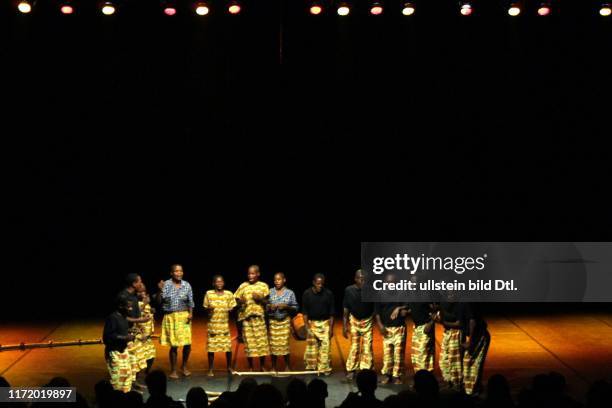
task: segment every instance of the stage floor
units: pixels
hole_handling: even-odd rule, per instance
[[[498,316],[488,318],[492,341],[485,369],[485,379],[498,372],[507,377],[514,392],[529,384],[534,374],[558,371],[566,377],[571,395],[582,401],[590,382],[599,379],[612,379],[612,314],[584,314],[549,316]],[[65,376],[88,400],[93,401],[93,386],[99,380],[107,377],[102,345],[81,346],[0,352],[0,373],[14,386],[40,386],[54,376]],[[70,322],[3,323],[0,332],[0,345],[53,340],[96,339],[101,337],[103,321],[68,321]],[[190,364],[193,377],[169,382],[169,394],[176,399],[183,399],[191,386],[200,385],[209,391],[222,391],[236,388],[242,376],[226,377],[224,357],[217,354],[217,372],[214,378],[206,377],[205,326],[203,319],[196,318],[194,325],[194,343]],[[329,388],[328,407],[335,407],[355,386],[345,380],[343,367],[349,348],[349,341],[341,336],[340,322],[337,323],[332,349],[334,375],[325,378]],[[304,341],[292,341],[292,358],[294,369],[303,370],[302,357],[305,345]],[[379,332],[375,330],[374,350],[376,370],[382,366],[382,346]],[[168,371],[167,348],[157,345],[158,354],[155,367]],[[237,370],[246,370],[246,361],[241,344],[234,358]],[[378,397],[382,398],[406,386],[384,386],[377,390]],[[413,375],[408,348],[406,358],[408,378]],[[437,341],[439,347],[442,327],[437,327]],[[282,384],[286,379],[276,378],[272,380]],[[262,377],[260,381],[270,381],[270,377]]]

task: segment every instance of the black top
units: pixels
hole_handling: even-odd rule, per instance
[[[403,317],[398,314],[397,318],[392,320],[390,317],[394,309],[399,306],[405,306],[405,303],[395,302],[389,302],[387,303],[376,303],[375,309],[375,313],[379,315],[381,319],[382,323],[385,327],[400,327],[405,325],[405,317]]]
[[[114,312],[106,318],[103,334],[103,342],[105,345],[105,352],[107,356],[110,351],[118,351],[122,352],[126,349],[127,345],[125,338],[128,334],[128,329],[129,325],[126,318],[118,312]],[[119,338],[120,335],[123,339]]]
[[[352,316],[359,320],[367,318],[372,316],[374,308],[374,304],[370,302],[363,302],[361,299],[361,288],[359,288],[355,285],[351,285],[345,288],[343,302],[343,308],[347,309]]]
[[[319,293],[315,293],[311,287],[304,292],[302,299],[302,313],[307,316],[309,320],[327,320],[335,313],[333,293],[328,288],[323,288]]]
[[[432,312],[430,305],[430,303],[424,302],[411,302],[413,303],[408,303],[415,326],[420,326],[427,323],[431,321],[431,317],[430,313]]]
[[[474,319],[476,323],[474,334],[475,340],[486,333],[487,325],[482,317],[477,306],[470,303],[451,302],[453,303],[444,302],[440,303],[443,321],[448,322],[460,322],[460,327],[463,336],[469,335],[469,324],[470,320]]]
[[[459,303],[453,302],[440,302],[440,309],[442,321],[452,323],[457,321],[458,319],[456,312],[456,308]]]
[[[138,303],[138,297],[134,291],[134,293],[130,293],[127,288],[124,288],[118,295],[127,298],[131,303],[131,310],[132,311],[128,312],[128,317],[135,318],[140,318],[141,314]]]
[[[476,325],[474,332],[474,339],[480,338],[486,331],[487,325],[483,318],[477,305],[470,303],[457,303],[455,307],[455,312],[457,319],[461,324],[461,328],[465,337],[469,335],[469,323],[472,319],[475,321]]]

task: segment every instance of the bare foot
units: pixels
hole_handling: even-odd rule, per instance
[[[183,368],[182,371],[185,377],[187,377],[191,376],[191,372],[186,368]]]
[[[351,380],[352,380],[354,376],[354,372],[351,371],[346,374],[346,379]]]
[[[263,366],[260,368],[261,372],[266,372],[268,371],[265,366]]]
[[[173,379],[178,379],[179,377],[177,372],[175,371],[171,372],[168,376],[168,378]]]
[[[286,366],[284,370],[286,372],[292,371],[290,370],[292,369],[288,366]]]
[[[209,378],[210,377],[213,377],[214,375],[214,373],[212,369],[210,369],[207,374]]]
[[[384,385],[389,384],[390,380],[390,377],[386,375],[381,379],[380,384]]]
[[[393,382],[391,382],[395,385],[401,385],[403,383],[400,377],[394,377]]]

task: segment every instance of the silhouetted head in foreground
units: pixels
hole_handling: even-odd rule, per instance
[[[378,379],[376,372],[372,370],[366,369],[359,372],[356,377],[356,382],[358,389],[362,395],[367,396],[373,396],[377,387],[377,383]]]
[[[414,381],[414,387],[417,394],[421,397],[429,399],[437,398],[439,394],[439,388],[438,383],[436,379],[432,373],[426,370],[420,370],[415,374]]]
[[[167,378],[164,372],[160,370],[154,370],[147,375],[145,381],[147,387],[151,397],[157,397],[166,395],[167,387]]]
[[[317,404],[324,404],[325,400],[328,396],[327,385],[323,380],[316,378],[309,382],[308,387],[307,385],[308,394],[310,402]]]
[[[192,387],[188,392],[186,398],[186,408],[206,408],[208,405],[208,397],[205,391],[202,387]]]
[[[306,383],[302,380],[298,378],[293,378],[288,384],[286,389],[287,399],[290,405],[305,405],[307,399],[308,393],[308,389]]]
[[[274,385],[266,383],[267,384],[263,384],[257,385],[251,394],[248,406],[251,408],[283,408],[284,404],[283,398],[281,393]]]

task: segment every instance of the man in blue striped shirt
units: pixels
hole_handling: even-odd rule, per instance
[[[169,345],[170,349],[169,356],[170,360],[171,372],[168,377],[176,380],[178,376],[176,369],[177,363],[178,347],[183,347],[182,373],[187,377],[191,375],[187,365],[191,349],[192,335],[191,326],[194,304],[192,288],[188,282],[183,280],[183,269],[181,265],[177,264],[171,267],[171,279],[159,282],[160,293],[158,293],[158,300],[162,305],[162,309],[164,313],[162,324],[162,331],[160,341],[161,345]]]

